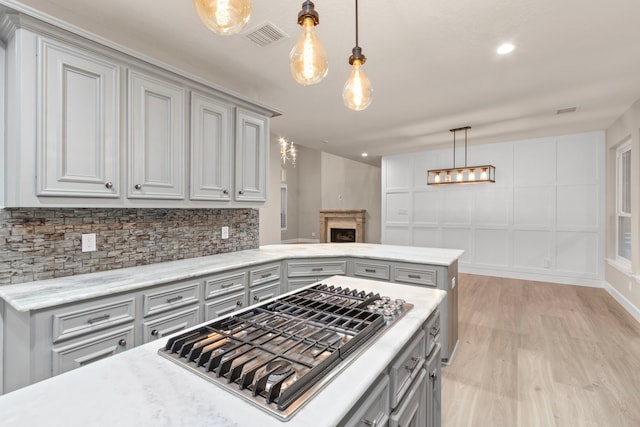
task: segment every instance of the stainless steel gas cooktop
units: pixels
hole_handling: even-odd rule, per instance
[[[328,285],[321,283],[249,309],[236,315],[208,323],[196,329],[171,338],[159,354],[167,358],[283,420],[287,420],[309,399],[342,370],[384,330],[412,308],[412,304],[371,293]]]

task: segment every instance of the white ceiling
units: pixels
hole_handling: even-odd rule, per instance
[[[451,128],[470,125],[469,143],[487,143],[605,129],[640,97],[640,0],[360,0],[360,45],[367,58],[366,71],[374,87],[374,102],[366,111],[352,112],[342,105],[341,92],[349,73],[348,59],[355,41],[353,0],[315,0],[321,23],[316,29],[329,54],[329,75],[317,86],[299,87],[288,74],[288,55],[301,30],[295,22],[303,0],[254,0],[252,18],[244,33],[268,21],[291,37],[266,47],[257,46],[240,35],[220,37],[203,28],[190,0],[21,0],[1,3],[25,5],[172,65],[284,112],[270,123],[273,135],[286,137],[302,145],[358,160],[364,150],[371,155],[365,161],[376,164],[380,155],[416,151],[452,142]],[[518,46],[510,56],[498,56],[494,49],[507,40]],[[557,108],[578,107],[576,113],[556,115]]]

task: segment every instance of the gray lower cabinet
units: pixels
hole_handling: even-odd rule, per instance
[[[257,304],[268,299],[272,298],[281,294],[281,262],[269,264],[250,270],[249,275],[249,305]]]
[[[247,297],[246,291],[242,289],[242,291],[220,296],[205,303],[204,316],[205,314],[205,321],[210,320],[227,315],[246,306],[245,302]]]
[[[425,401],[426,379],[426,373],[425,369],[421,369],[417,378],[408,392],[400,406],[395,409],[390,418],[389,427],[427,427],[427,417]]]
[[[340,424],[341,427],[359,427],[386,426],[389,419],[390,412],[389,401],[389,377],[385,374],[377,381],[370,392],[366,393],[364,401],[356,405],[355,411],[345,422]]]
[[[287,282],[286,291],[290,291],[322,280],[335,275],[347,275],[348,264],[347,260],[342,258],[330,259],[310,259],[286,261]]]
[[[427,406],[426,410],[427,424],[426,422],[427,427],[441,427],[441,354],[440,346],[436,344],[436,347],[428,357],[426,364],[426,369],[427,377],[425,383],[425,393]]]

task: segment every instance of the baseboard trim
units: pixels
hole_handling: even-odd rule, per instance
[[[281,243],[284,244],[306,243],[318,243],[320,242],[319,239],[307,239],[297,238],[299,239],[294,239],[282,240]]]
[[[544,282],[600,288],[604,287],[604,281],[600,279],[587,278],[581,277],[572,277],[553,275],[516,271],[505,271],[501,270],[480,268],[469,266],[459,265],[459,272],[462,273],[501,277],[515,279],[528,280]]]
[[[640,324],[640,308],[637,307],[615,288],[612,285],[605,281],[604,284],[604,289]]]

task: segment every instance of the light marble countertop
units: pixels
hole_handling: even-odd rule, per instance
[[[446,293],[442,290],[406,285],[400,286],[394,285],[390,297],[404,299],[415,306],[383,333],[358,357],[285,423],[216,385],[192,373],[159,355],[157,350],[166,343],[166,339],[141,346],[87,366],[15,391],[0,397],[0,426],[56,427],[115,426],[157,427],[244,426],[282,427],[335,426],[349,411],[439,305]],[[390,289],[388,283],[340,276],[335,276],[322,282],[386,294]]]
[[[321,258],[326,257],[349,257],[448,266],[462,255],[463,250],[357,243],[293,244],[269,245],[255,249],[141,266],[40,281],[25,284],[0,286],[0,298],[18,311],[25,312],[122,292],[132,291],[152,286],[255,265],[287,259]]]

